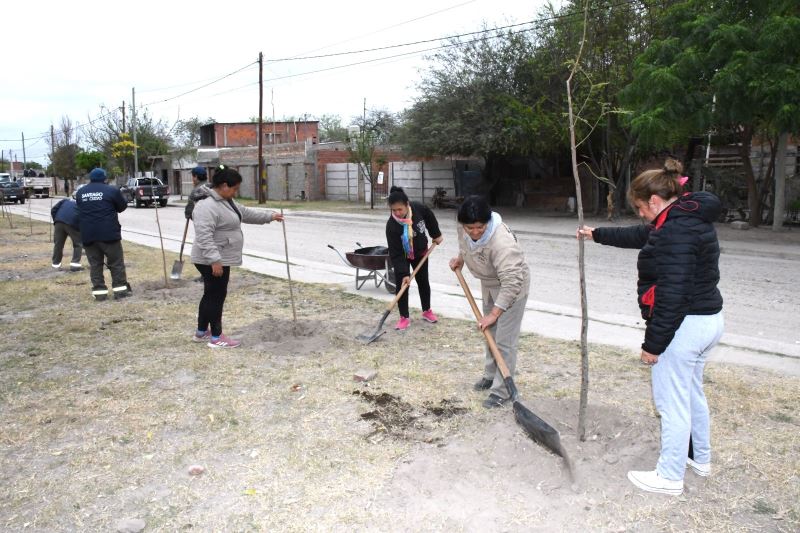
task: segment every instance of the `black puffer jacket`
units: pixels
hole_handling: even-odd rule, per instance
[[[616,228],[596,228],[593,233],[594,242],[625,248],[640,248],[637,265],[638,273],[638,299],[642,315],[647,325],[642,349],[655,355],[663,354],[686,315],[711,315],[721,311],[723,300],[717,286],[719,279],[719,245],[713,222],[719,216],[721,205],[717,197],[709,192],[686,193],[659,214],[651,224]]]
[[[433,239],[440,237],[441,233],[436,217],[428,207],[422,204],[413,201],[409,202],[412,212],[413,241],[414,255],[416,259],[422,258],[428,247],[428,234]],[[410,274],[409,262],[405,254],[402,243],[402,234],[405,226],[399,223],[390,215],[386,225],[386,236],[389,253],[395,273],[396,279],[401,280]]]

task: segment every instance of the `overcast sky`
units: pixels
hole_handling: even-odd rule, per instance
[[[7,159],[23,160],[21,136],[24,132],[27,159],[47,164],[48,145],[42,137],[66,115],[75,123],[84,123],[111,108],[129,105],[135,87],[137,110],[145,107],[152,116],[171,123],[195,116],[225,122],[247,121],[258,114],[258,53],[264,52],[264,117],[286,117],[318,117],[324,114],[339,114],[346,126],[352,116],[360,114],[366,97],[366,106],[398,112],[409,106],[427,63],[423,51],[443,43],[433,42],[360,54],[274,62],[270,60],[350,52],[438,38],[494,27],[535,20],[547,0],[405,0],[396,2],[369,0],[272,0],[268,2],[141,0],[129,3],[93,0],[73,2],[30,0],[3,3],[3,73],[0,83],[0,147]]]

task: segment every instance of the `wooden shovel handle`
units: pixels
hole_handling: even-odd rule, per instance
[[[184,228],[183,236],[180,249],[179,259],[182,263],[182,256],[183,252],[189,225],[190,219],[186,219],[185,230]]]
[[[435,242],[432,242],[430,247],[427,249],[426,253],[420,261],[416,268],[412,272],[410,275],[409,284],[401,287],[401,290],[397,294],[393,300],[387,307],[387,311],[391,311],[405,292],[419,270],[425,263],[435,248],[437,246]],[[396,278],[395,280],[396,284],[398,281]],[[399,281],[402,283],[402,280]]]
[[[487,328],[482,330],[489,348],[504,379],[510,378],[510,373],[503,357],[490,331]],[[461,271],[461,267],[454,270],[469,303],[477,320],[480,321],[482,314],[477,306],[470,289],[465,280]]]

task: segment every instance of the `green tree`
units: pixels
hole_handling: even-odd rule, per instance
[[[366,182],[371,183],[370,206],[374,210],[375,189],[379,170],[386,162],[385,158],[376,154],[376,147],[383,145],[388,145],[392,140],[397,130],[397,118],[386,110],[372,109],[361,116],[353,118],[354,127],[359,130],[348,138],[350,162],[356,163]]]
[[[81,151],[79,144],[79,137],[77,128],[72,123],[68,116],[63,116],[59,127],[54,136],[54,144],[51,148],[52,158],[52,170],[54,175],[65,179],[65,193],[69,194],[71,188],[69,184],[81,174],[76,162],[76,157]]]
[[[797,103],[800,99],[800,86],[797,54],[785,47],[788,42],[798,42],[798,3],[785,0],[723,0],[711,3],[701,0],[688,0],[671,7],[664,19],[664,27],[670,29],[670,35],[654,42],[636,61],[634,80],[625,95],[634,111],[631,124],[643,141],[651,146],[671,146],[691,136],[704,134],[712,129],[727,134],[738,147],[747,187],[751,226],[758,226],[762,221],[762,195],[772,180],[762,180],[759,187],[751,161],[751,145],[758,130],[771,130],[777,133],[795,130],[799,121]]]
[[[200,132],[203,125],[214,123],[214,119],[210,117],[204,120],[199,119],[199,117],[193,117],[191,118],[177,121],[173,129],[172,137],[175,148],[181,155],[187,155],[191,153],[195,153],[200,144]]]
[[[342,142],[346,142],[348,138],[347,128],[342,125],[341,117],[339,115],[331,114],[325,114],[320,117],[319,122],[319,142],[333,142],[337,141]]]
[[[495,177],[494,168],[499,159],[509,156],[530,154],[538,149],[551,150],[554,145],[544,139],[553,139],[560,130],[552,120],[552,115],[539,112],[546,101],[541,94],[529,100],[522,80],[534,78],[531,43],[523,33],[486,33],[481,39],[471,41],[451,40],[451,46],[440,51],[432,58],[433,64],[419,85],[420,96],[405,114],[402,144],[407,153],[423,156],[446,155],[479,156],[485,160],[484,177],[491,183]]]
[[[114,146],[122,142],[131,142],[132,135],[131,122],[132,108],[127,115],[127,119],[123,125],[123,117],[121,111],[116,108],[110,110],[101,105],[101,113],[99,117],[90,121],[89,126],[85,129],[89,148],[105,153],[109,160],[114,159],[110,164],[118,164],[124,168],[133,169],[133,151],[123,150],[115,150]],[[138,159],[138,168],[143,169],[152,169],[152,157],[169,153],[174,145],[171,135],[173,129],[164,120],[154,120],[146,108],[137,110],[136,121],[136,143]],[[123,135],[128,135],[128,140],[123,139]]]
[[[76,156],[75,161],[77,167],[87,173],[91,171],[92,169],[100,167],[105,167],[108,159],[104,153],[97,151],[85,152],[87,151],[80,151]]]

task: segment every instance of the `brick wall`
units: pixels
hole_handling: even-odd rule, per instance
[[[275,144],[295,143],[299,142],[303,143],[309,138],[313,144],[317,142],[318,136],[318,121],[308,122],[264,122],[262,131],[264,136],[263,145],[268,146]],[[258,123],[215,123],[214,130],[215,147],[241,147],[258,145]]]

